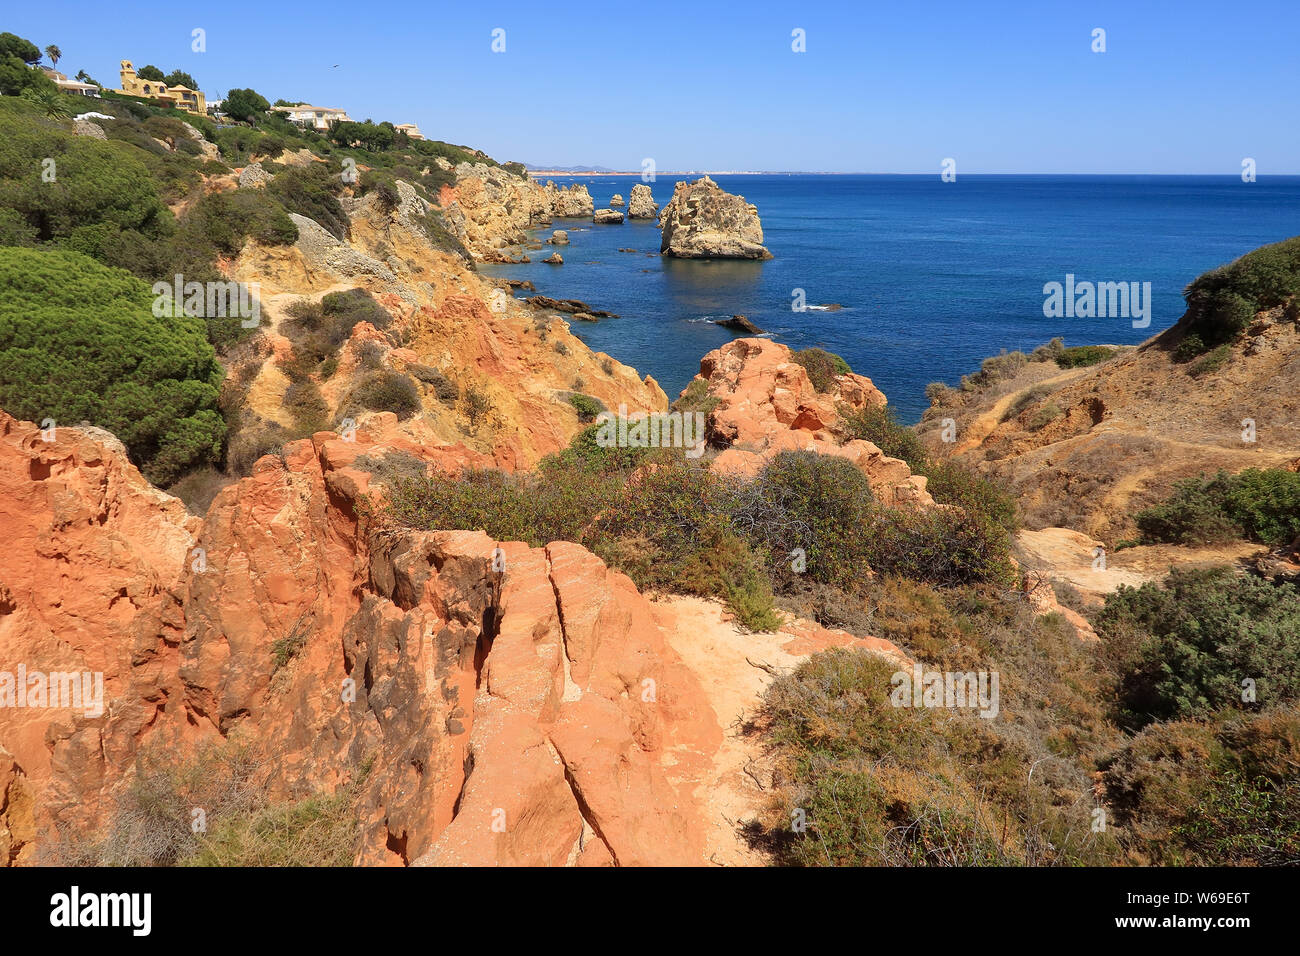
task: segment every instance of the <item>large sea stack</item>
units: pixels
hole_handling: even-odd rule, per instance
[[[682,258],[723,258],[768,259],[773,257],[763,245],[762,226],[755,206],[746,202],[743,197],[727,193],[706,175],[693,183],[679,182],[670,201],[661,213],[660,224],[662,231],[661,254]]]

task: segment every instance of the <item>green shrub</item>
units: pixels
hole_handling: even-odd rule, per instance
[[[1178,482],[1167,500],[1135,515],[1135,522],[1147,541],[1181,544],[1218,544],[1244,537],[1273,546],[1288,544],[1300,534],[1300,474],[1280,469],[1249,469],[1234,476],[1221,471],[1212,477],[1193,478]]]
[[[1020,523],[1016,499],[1013,493],[956,462],[942,461],[927,464],[923,471],[928,480],[927,490],[937,503],[952,505],[989,520],[1012,535],[1019,529]]]
[[[1109,803],[1133,862],[1147,865],[1270,866],[1293,864],[1300,856],[1300,783],[1293,770],[1300,757],[1300,713],[1290,707],[1255,715],[1245,715],[1218,724],[1178,721],[1152,724],[1103,762],[1103,780]]]
[[[1189,311],[1180,322],[1185,331],[1196,334],[1210,347],[1231,341],[1251,323],[1256,313],[1283,304],[1300,290],[1300,236],[1258,248],[1227,264],[1203,274],[1188,285],[1183,294]]]
[[[367,410],[395,412],[400,420],[408,419],[422,408],[419,390],[414,381],[406,375],[387,370],[373,372],[363,378],[350,393],[348,402]]]
[[[707,417],[720,404],[720,399],[708,394],[708,381],[697,377],[691,381],[681,394],[671,405],[671,411],[685,413],[702,413]]]
[[[0,406],[17,417],[39,422],[48,417],[60,425],[73,425],[85,420],[114,432],[147,477],[156,484],[169,484],[188,470],[219,460],[226,427],[217,408],[217,386],[222,375],[199,317],[156,318],[152,313],[153,296],[147,284],[123,271],[108,268],[76,253],[3,247],[0,256],[0,358]]]
[[[286,210],[312,219],[338,239],[346,241],[350,232],[349,219],[337,197],[344,187],[341,179],[328,171],[325,164],[312,163],[310,166],[290,169],[275,176],[264,190],[267,194],[280,202]]]
[[[886,456],[903,459],[914,473],[923,471],[927,461],[927,454],[923,443],[911,429],[899,423],[888,405],[875,406],[869,405],[844,417],[843,423],[848,439],[861,439],[874,443]]]
[[[445,376],[442,372],[427,365],[419,364],[409,366],[408,371],[419,381],[432,387],[438,400],[447,403],[453,404],[459,399],[460,391],[456,383]]]
[[[1057,361],[1067,351],[1062,337],[1054,337],[1045,344],[1034,349],[1029,356],[1029,361],[1036,362]]]
[[[492,412],[493,407],[491,401],[486,392],[475,386],[471,385],[461,389],[461,410],[469,425],[471,433],[476,433],[481,426],[487,423]]]
[[[994,385],[1015,376],[1029,362],[1029,358],[1021,351],[1008,352],[1004,351],[997,356],[992,356],[982,361],[980,372],[961,376],[961,387],[962,391],[970,391]]]
[[[1014,579],[1014,572],[1010,564],[1010,537],[1006,529],[988,514],[962,508],[936,508],[927,510],[888,511],[871,531],[870,567],[878,572],[943,586],[956,586],[981,582],[992,582],[1010,586]]]
[[[871,554],[869,529],[876,523],[878,509],[866,476],[846,459],[809,452],[783,452],[772,459],[753,481],[735,483],[728,509],[733,527],[757,550],[770,554],[770,572],[775,580],[789,583],[793,553],[798,549],[804,553],[807,575],[813,580],[851,590],[863,581]]]
[[[1026,423],[1026,428],[1032,432],[1038,431],[1062,417],[1065,413],[1056,402],[1051,402],[1036,410]]]
[[[811,383],[817,392],[825,392],[834,387],[836,376],[850,374],[851,369],[847,362],[837,354],[818,348],[810,348],[793,352],[792,360],[806,369]]]
[[[1173,353],[1175,362],[1184,363],[1206,352],[1209,348],[1199,334],[1193,332],[1185,335]]]
[[[1225,365],[1232,358],[1231,345],[1224,343],[1201,357],[1191,365],[1187,372],[1193,377],[1200,377],[1217,371]]]
[[[584,424],[594,422],[597,416],[606,410],[604,404],[596,398],[582,394],[571,394],[568,400],[577,413],[580,422]]]
[[[1290,584],[1273,585],[1260,579],[1238,575],[1230,568],[1173,572],[1161,586],[1150,582],[1137,588],[1123,586],[1109,596],[1094,622],[1120,674],[1119,717],[1124,726],[1139,727],[1154,720],[1204,718],[1223,708],[1249,709],[1295,701],[1300,695],[1300,593]],[[1243,684],[1247,680],[1253,681],[1255,701],[1243,701]]]
[[[1077,368],[1095,365],[1112,357],[1119,351],[1115,348],[1102,346],[1079,346],[1064,348],[1054,359],[1058,366],[1064,368]]]

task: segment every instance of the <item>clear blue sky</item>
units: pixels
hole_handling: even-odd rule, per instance
[[[248,85],[265,95],[345,108],[355,118],[417,123],[427,136],[480,147],[501,161],[639,169],[643,157],[653,157],[659,169],[746,169],[930,173],[952,156],[960,173],[1239,173],[1243,156],[1256,158],[1259,174],[1300,174],[1300,0],[1128,0],[1124,2],[929,0],[922,2],[744,2],[519,4],[390,0],[182,3],[127,2],[41,2],[7,5],[0,28],[63,50],[60,68],[115,85],[119,59],[189,71],[208,94]],[[191,52],[192,28],[207,30],[207,52]],[[791,30],[806,30],[807,53],[791,52]],[[1106,29],[1107,53],[1092,53],[1092,29]],[[505,29],[506,52],[491,52],[493,28]]]

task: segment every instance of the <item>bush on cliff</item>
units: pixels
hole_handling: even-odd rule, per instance
[[[1177,484],[1169,497],[1160,503],[1135,515],[1135,521],[1146,541],[1182,544],[1215,544],[1245,538],[1275,547],[1291,543],[1300,533],[1300,474],[1281,469],[1249,469],[1236,475],[1220,472],[1212,476],[1188,479]]]
[[[64,427],[86,421],[111,431],[121,440],[146,476],[156,484],[167,484],[191,468],[219,460],[226,428],[216,404],[221,373],[199,317],[156,318],[152,313],[153,296],[147,283],[121,270],[111,269],[77,253],[0,247],[0,286],[6,293],[0,300],[0,407],[19,418],[40,422],[48,417]]]
[[[1281,305],[1300,291],[1300,236],[1256,249],[1225,265],[1202,274],[1186,287],[1183,294],[1189,311],[1179,323],[1185,335],[1195,335],[1209,348],[1231,341],[1250,324],[1256,313]]]
[[[1253,577],[1241,576],[1228,567],[1207,570],[1175,571],[1163,584],[1147,583],[1138,588],[1122,586],[1109,597],[1093,622],[1118,673],[1117,717],[1125,727],[1141,727],[1155,720],[1207,718],[1222,710],[1256,710],[1264,706],[1293,703],[1300,698],[1300,592],[1291,584],[1275,585]]]
[[[343,183],[339,176],[330,172],[327,165],[314,163],[309,167],[289,169],[277,175],[266,187],[266,193],[278,201],[286,210],[312,219],[337,238],[344,241],[348,238],[350,227],[348,217],[337,198],[343,188]]]
[[[876,445],[885,455],[906,461],[912,473],[928,477],[927,490],[937,503],[957,506],[982,519],[988,519],[1011,535],[1020,527],[1015,496],[957,462],[931,459],[919,437],[910,429],[897,421],[890,406],[868,406],[844,416],[843,422],[848,438],[866,440]]]
[[[829,391],[834,385],[837,376],[851,373],[851,369],[847,362],[837,354],[815,347],[792,352],[792,360],[805,368],[816,391],[821,392]]]
[[[579,434],[567,451],[544,460],[535,475],[506,476],[483,471],[398,482],[389,497],[388,515],[402,525],[424,529],[483,530],[501,540],[523,540],[538,545],[561,539],[584,544],[610,564],[629,574],[638,586],[725,598],[750,629],[770,628],[775,593],[800,603],[810,583],[820,587],[819,604],[859,600],[875,569],[947,586],[1010,581],[1009,535],[994,519],[957,508],[925,512],[887,508],[875,501],[865,477],[844,459],[799,452],[778,454],[755,479],[722,478],[678,452],[602,448],[596,443],[594,426]]]
[[[789,675],[778,677],[765,691],[763,714],[770,723],[774,753],[782,780],[758,828],[780,863],[817,866],[1073,865],[1106,862],[1116,852],[1113,834],[1091,831],[1091,762],[1077,745],[1110,740],[1098,710],[1087,700],[1099,683],[1095,660],[1053,621],[1037,619],[1028,608],[963,590],[946,595],[923,588],[929,607],[911,606],[896,619],[911,629],[933,617],[934,636],[926,654],[910,651],[930,667],[1000,673],[997,719],[982,719],[977,709],[894,706],[899,665],[858,649],[834,649],[812,656]],[[898,591],[900,582],[884,580],[881,599]]]
[[[1102,762],[1103,782],[1114,818],[1132,862],[1145,865],[1202,866],[1294,866],[1300,859],[1300,779],[1294,769],[1300,762],[1300,710],[1279,707],[1258,715],[1243,715],[1221,723],[1174,721],[1150,725]]]

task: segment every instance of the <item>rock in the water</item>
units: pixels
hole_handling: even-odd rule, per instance
[[[624,199],[621,194],[615,193],[610,200],[610,207],[624,207]]]
[[[551,215],[557,218],[584,218],[594,213],[594,202],[585,185],[577,184],[565,187],[557,187],[554,182],[548,180],[544,188],[545,196],[550,208]]]
[[[627,209],[627,217],[633,219],[652,219],[658,214],[659,206],[655,203],[649,186],[639,182],[632,188]]]
[[[541,261],[547,264],[562,265],[564,260],[558,252],[556,252]]]
[[[562,312],[578,316],[579,314],[597,318],[614,318],[619,316],[614,313],[592,308],[581,300],[571,299],[560,300],[543,295],[535,295],[527,298],[527,302],[531,309]]]
[[[670,201],[661,214],[660,223],[662,229],[661,254],[683,258],[727,258],[768,259],[773,257],[763,245],[763,233],[756,207],[737,196],[724,191],[706,175],[693,183],[679,182]]]
[[[714,323],[731,330],[751,334],[760,334],[764,331],[758,327],[744,315],[734,315],[728,319],[713,320]]]
[[[593,223],[600,224],[621,224],[624,220],[624,214],[617,210],[608,208],[595,211],[593,217]]]
[[[553,230],[551,237],[546,241],[550,244],[556,245],[569,244],[569,239],[567,231],[563,230]]]

